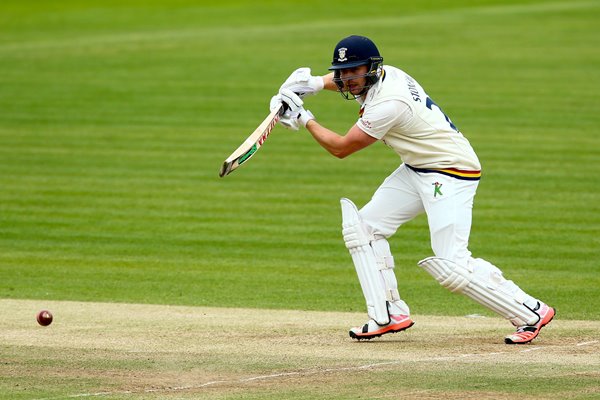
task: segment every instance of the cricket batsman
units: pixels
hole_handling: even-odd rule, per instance
[[[505,337],[506,344],[522,344],[531,342],[554,317],[556,311],[540,300],[529,295],[512,281],[506,279],[500,269],[484,259],[474,258],[468,248],[474,198],[481,175],[481,166],[475,151],[454,123],[428,95],[416,80],[400,69],[385,64],[376,45],[367,37],[353,35],[342,39],[335,47],[329,75],[312,76],[310,68],[299,68],[291,74],[271,101],[271,110],[283,102],[289,107],[280,120],[281,124],[290,129],[306,128],[315,140],[333,156],[344,158],[378,141],[382,141],[399,155],[402,162],[383,182],[366,205],[359,210],[351,200],[342,197],[341,202],[343,240],[351,255],[367,306],[368,321],[362,326],[351,328],[349,334],[354,339],[368,339],[408,329],[414,324],[407,303],[401,298],[394,270],[394,260],[387,240],[404,224],[423,212],[427,215],[433,256],[417,263],[441,284],[452,292],[461,293],[510,321],[517,328],[516,332]],[[338,91],[346,99],[355,99],[360,105],[359,118],[344,136],[321,125],[310,111],[304,108],[304,97],[324,90]]]

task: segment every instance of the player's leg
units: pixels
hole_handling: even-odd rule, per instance
[[[427,216],[430,233],[431,247],[436,257],[444,258],[459,264],[466,264],[471,256],[468,246],[472,222],[473,201],[479,181],[466,181],[435,173],[417,173],[412,171],[411,179],[419,190]]]
[[[409,177],[412,171],[403,164],[388,177],[383,182],[373,195],[371,199],[359,212],[362,219],[370,228],[374,236],[388,238],[392,236],[400,226],[411,220],[425,211],[418,189],[413,186],[414,184]]]
[[[370,319],[364,326],[351,329],[349,333],[352,338],[359,339],[369,339],[388,333],[398,332],[410,327],[413,323],[409,316],[410,312],[408,306],[400,297],[394,272],[394,262],[386,238],[375,239],[369,226],[364,224],[355,205],[349,199],[341,199],[344,241],[352,257],[367,306],[367,312]]]
[[[364,326],[351,329],[350,336],[357,339],[369,339],[387,333],[396,332],[409,328],[413,323],[409,316],[410,312],[408,306],[400,297],[394,269],[394,261],[386,237],[394,233],[400,225],[423,211],[419,198],[409,187],[402,187],[402,166],[390,176],[378,189],[369,203],[359,212],[352,202],[342,198],[343,231],[344,239],[352,257],[367,304],[367,311],[370,319]],[[401,210],[397,205],[411,205],[407,208]]]
[[[443,285],[452,291],[462,293],[484,306],[509,320],[522,331],[505,339],[507,343],[526,343],[536,337],[540,329],[554,317],[554,310],[526,293],[512,281],[505,279],[501,270],[485,260],[472,258],[468,248],[473,200],[477,187],[477,181],[465,181],[443,176],[427,177],[419,176],[422,183],[421,187],[424,193],[424,204],[428,216],[432,245],[436,257],[424,260],[418,263]]]
[[[454,292],[463,294],[505,318],[517,327],[517,332],[504,338],[507,344],[518,344],[529,343],[539,334],[540,330],[552,320],[556,311],[542,302],[528,295],[513,282],[504,278],[502,272],[495,266],[484,260],[471,258],[467,265],[460,265],[442,258],[431,257],[419,262],[420,266],[428,272],[443,286]]]

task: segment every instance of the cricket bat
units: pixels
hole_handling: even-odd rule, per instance
[[[224,162],[220,169],[219,176],[223,177],[229,174],[250,159],[258,150],[263,145],[284,111],[284,106],[282,103],[280,106],[273,110],[255,130]]]

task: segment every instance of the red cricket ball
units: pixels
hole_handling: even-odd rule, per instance
[[[53,316],[51,312],[47,310],[41,310],[37,315],[37,322],[42,326],[47,326],[51,324],[53,320]]]

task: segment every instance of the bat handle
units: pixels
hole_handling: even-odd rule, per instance
[[[284,102],[282,102],[282,106],[279,112],[279,116],[282,116],[289,108],[288,104]]]

